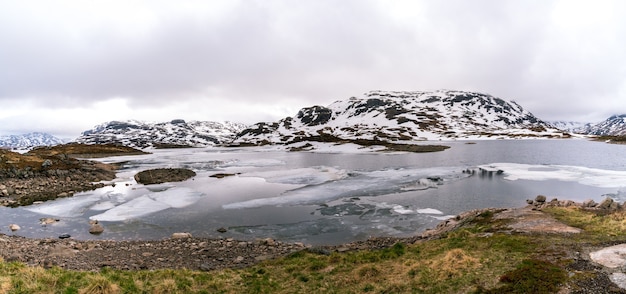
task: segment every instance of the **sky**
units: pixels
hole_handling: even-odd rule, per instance
[[[0,0],[0,136],[40,131],[71,139],[100,123],[113,120],[168,121],[174,119],[220,121],[226,120],[251,124],[295,115],[300,108],[316,105],[326,105],[374,90],[425,91],[442,89],[475,91],[514,101],[543,120],[597,122],[626,111],[626,1],[593,0],[587,1],[509,0],[309,0],[146,1],[60,0]]]

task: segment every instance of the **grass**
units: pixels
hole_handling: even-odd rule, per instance
[[[365,250],[325,255],[302,251],[244,269],[204,272],[184,270],[124,271],[105,269],[98,272],[76,272],[54,268],[46,270],[17,263],[0,262],[0,293],[555,293],[564,284],[575,282],[580,285],[582,280],[597,274],[592,272],[576,271],[573,276],[567,267],[573,262],[567,254],[586,242],[616,241],[616,237],[607,234],[618,234],[624,227],[626,214],[622,212],[603,215],[584,210],[567,208],[550,208],[548,212],[566,223],[583,228],[585,232],[576,236],[550,235],[512,234],[501,230],[502,223],[490,222],[491,216],[488,212],[466,226],[438,239],[408,244],[398,243],[383,250]]]

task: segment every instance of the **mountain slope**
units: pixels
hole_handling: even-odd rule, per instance
[[[626,113],[621,115],[615,115],[610,117],[604,121],[595,125],[586,127],[581,130],[581,133],[592,135],[603,136],[626,136]]]
[[[372,91],[359,98],[353,97],[347,100],[336,101],[327,107],[315,106],[301,109],[295,117],[288,117],[274,123],[259,123],[241,132],[234,142],[241,144],[286,144],[304,141],[358,140],[397,141],[416,141],[446,139],[502,138],[535,137],[567,137],[568,135],[539,119],[516,103],[507,101],[485,94],[469,92],[440,90],[432,92],[400,92]]]
[[[47,133],[37,132],[28,133],[20,135],[16,135],[0,136],[0,148],[9,149],[28,149],[39,146],[51,146],[65,143],[60,139]]]
[[[120,144],[132,147],[140,148],[169,146],[168,147],[182,146],[201,147],[212,146],[225,143],[230,143],[237,133],[246,128],[246,126],[242,124],[227,122],[191,121],[187,122],[183,120],[173,120],[169,122],[151,123],[133,120],[126,121],[113,121],[104,123],[82,133],[82,134],[75,142],[89,144],[100,144],[109,143]]]
[[[551,121],[550,124],[556,128],[562,130],[572,133],[582,134],[586,133],[584,132],[593,125],[592,123],[588,123],[572,121]]]

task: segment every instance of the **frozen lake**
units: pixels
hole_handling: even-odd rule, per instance
[[[7,227],[11,223],[17,223],[23,228],[15,234],[31,237],[54,237],[67,232],[77,239],[162,239],[176,232],[189,232],[198,237],[232,237],[238,239],[273,238],[283,241],[317,244],[334,244],[364,239],[373,236],[409,236],[435,226],[439,221],[466,210],[487,207],[518,207],[539,194],[554,198],[582,201],[589,198],[599,201],[608,195],[621,202],[626,201],[626,146],[579,140],[495,140],[467,144],[463,142],[436,142],[453,147],[445,151],[433,153],[375,153],[361,152],[321,153],[286,152],[263,148],[218,148],[153,150],[151,155],[104,158],[103,162],[124,162],[114,186],[78,194],[73,197],[20,208],[0,208],[0,232],[10,234]],[[193,169],[198,176],[186,182],[144,186],[135,182],[132,177],[139,171],[159,167],[181,167]],[[105,227],[105,232],[98,237],[88,234],[88,219],[98,219]],[[60,222],[45,226],[39,224],[39,219],[44,217],[60,218]],[[499,175],[481,175],[480,168],[505,171]],[[216,173],[233,173],[239,175],[218,179],[208,177]],[[221,227],[228,229],[226,233],[216,232]]]

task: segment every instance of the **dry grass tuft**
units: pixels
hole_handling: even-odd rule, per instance
[[[84,288],[79,290],[79,294],[116,294],[121,293],[120,287],[116,284],[109,281],[106,277],[97,275],[98,276],[92,276],[89,278],[89,282],[88,286]]]
[[[173,279],[167,278],[169,279],[165,279],[160,283],[155,286],[154,291],[155,294],[162,294],[175,293],[177,292],[177,288],[176,281]]]
[[[9,289],[10,291],[12,287],[12,283],[10,277],[0,277],[0,294],[4,294],[9,293]]]
[[[440,278],[453,277],[463,273],[469,270],[475,269],[481,266],[479,259],[473,257],[468,254],[462,249],[457,248],[448,251],[441,257],[433,260],[430,266],[437,271]]]

